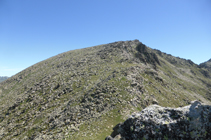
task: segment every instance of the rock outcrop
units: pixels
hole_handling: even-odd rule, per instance
[[[211,140],[211,106],[202,104],[198,101],[194,101],[189,105],[184,107],[176,108],[169,108],[163,107],[156,105],[152,105],[146,108],[140,112],[132,115],[123,123],[117,125],[112,129],[114,130],[112,134],[105,139],[107,140],[142,140],[140,139],[146,140],[150,139],[162,140],[166,139],[171,140],[180,140],[184,139],[193,140],[197,139],[204,140]]]

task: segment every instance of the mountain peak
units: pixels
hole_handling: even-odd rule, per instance
[[[112,130],[112,125],[115,125],[126,119],[130,112],[140,111],[144,108],[152,104],[158,104],[161,106],[175,107],[188,105],[193,100],[199,100],[202,102],[211,104],[211,80],[205,75],[211,75],[209,71],[199,68],[190,61],[178,58],[150,48],[137,40],[131,41],[120,41],[77,50],[69,51],[50,58],[34,65],[16,74],[0,84],[0,139],[82,139],[89,139],[98,140],[110,134]]]

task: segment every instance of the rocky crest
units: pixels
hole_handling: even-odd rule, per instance
[[[173,108],[163,107],[156,105],[152,105],[146,108],[139,113],[135,113],[126,120],[126,121],[115,126],[113,129],[114,130],[112,134],[105,139],[107,140],[135,140],[142,139],[149,140],[153,139],[160,140],[179,140],[184,139],[193,140],[197,139],[204,140],[211,140],[211,106],[207,105],[204,105],[197,101],[193,101],[190,105],[184,107],[178,108]]]
[[[211,70],[211,59],[205,62],[200,64],[199,67],[201,68],[205,68],[209,70],[210,72]]]

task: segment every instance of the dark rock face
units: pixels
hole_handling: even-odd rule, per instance
[[[154,67],[155,68],[156,68],[156,64],[160,65],[159,59],[158,58],[156,54],[152,52],[150,52],[150,51],[144,44],[140,43],[139,43],[136,48],[136,49],[138,52],[136,53],[136,57],[140,59],[140,60],[146,64],[149,63],[153,65]]]
[[[166,139],[175,140],[179,140],[183,139],[192,140],[198,139],[203,140],[211,140],[211,106],[207,105],[204,105],[197,101],[193,101],[191,105],[180,108],[167,108],[156,105],[152,105],[146,108],[142,111],[138,113],[135,113],[131,116],[123,123],[117,125],[112,129],[114,130],[112,134],[105,139],[108,140],[138,140],[145,139],[143,140],[151,139],[162,140]]]

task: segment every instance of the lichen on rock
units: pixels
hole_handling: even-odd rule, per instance
[[[111,135],[106,138],[106,140],[125,140],[152,139],[161,140],[165,139],[176,140],[185,139],[192,140],[198,139],[207,140],[211,139],[211,106],[202,104],[198,101],[192,101],[190,105],[183,107],[176,108],[162,107],[158,105],[152,105],[137,113],[133,113],[126,121],[115,126]]]

